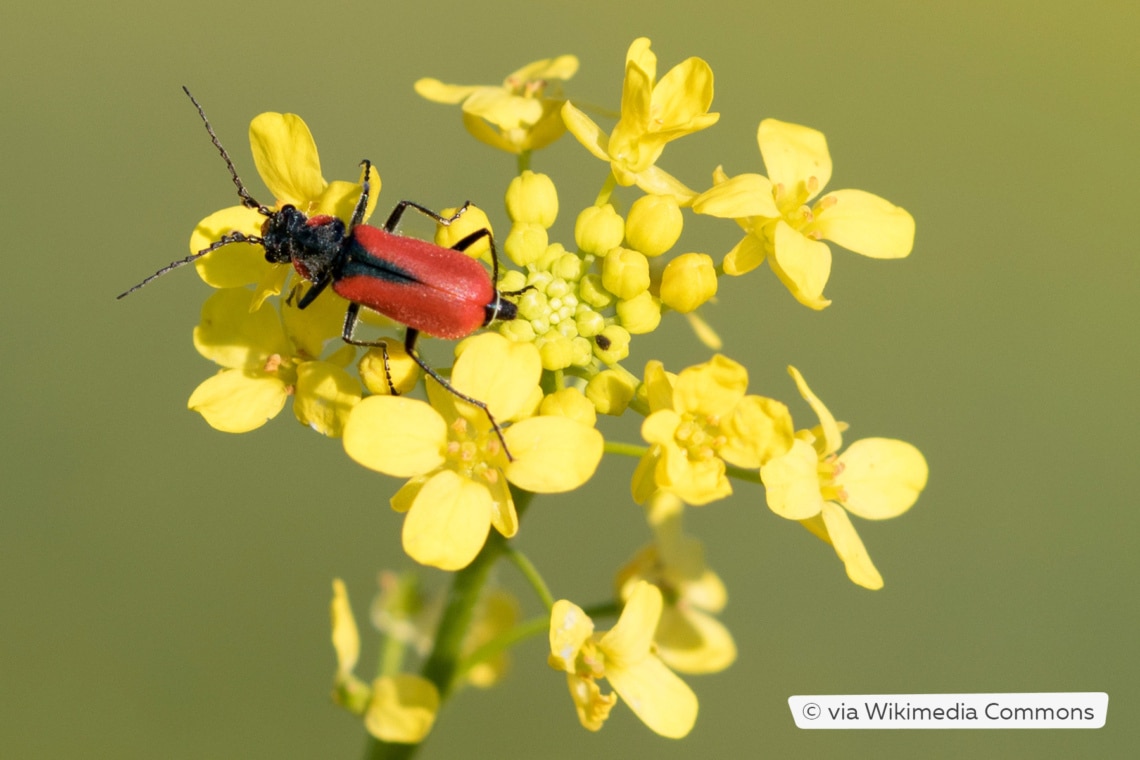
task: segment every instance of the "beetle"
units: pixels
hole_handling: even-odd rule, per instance
[[[451,394],[481,409],[487,416],[510,461],[511,457],[502,430],[485,403],[457,390],[414,350],[420,333],[449,340],[465,337],[495,321],[508,321],[517,318],[517,306],[498,290],[498,258],[491,232],[485,228],[472,232],[449,248],[396,233],[405,211],[412,208],[446,227],[461,217],[471,205],[469,201],[448,218],[409,200],[399,201],[382,228],[362,224],[369,197],[370,160],[361,161],[364,172],[362,191],[348,225],[336,217],[324,215],[309,216],[290,204],[275,210],[257,202],[245,188],[228,153],[221,144],[197,99],[183,87],[199,114],[214,145],[227,165],[242,204],[266,217],[259,236],[232,231],[199,252],[173,262],[116,297],[121,299],[174,269],[192,263],[223,246],[240,241],[262,246],[268,263],[291,264],[300,276],[312,284],[296,303],[299,310],[307,307],[328,288],[349,301],[341,338],[351,345],[382,348],[387,367],[386,342],[357,340],[354,335],[362,305],[406,326],[404,348],[418,366]],[[492,253],[492,273],[463,252],[485,237]]]

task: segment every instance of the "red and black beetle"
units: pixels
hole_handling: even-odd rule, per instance
[[[418,355],[414,348],[420,333],[447,339],[460,339],[493,322],[516,319],[518,308],[497,289],[498,259],[491,231],[485,228],[472,232],[449,249],[395,232],[406,209],[413,208],[445,226],[457,220],[471,204],[467,202],[452,217],[444,217],[420,205],[406,200],[397,204],[382,229],[362,224],[369,197],[370,162],[365,160],[362,192],[348,226],[334,216],[308,216],[290,204],[274,210],[257,202],[245,188],[229,156],[213,130],[202,108],[186,87],[182,87],[202,118],[210,138],[226,163],[243,205],[266,216],[259,237],[233,231],[199,252],[170,264],[118,296],[122,298],[172,270],[193,262],[229,243],[246,242],[264,247],[266,260],[276,264],[291,263],[300,276],[313,283],[296,304],[304,310],[328,287],[349,301],[341,337],[347,343],[367,347],[387,347],[384,341],[360,341],[353,338],[361,305],[372,309],[406,326],[404,345],[409,355],[428,375],[455,396],[484,410],[510,459],[502,430],[484,403],[457,390]],[[462,251],[486,237],[493,256],[491,273]]]

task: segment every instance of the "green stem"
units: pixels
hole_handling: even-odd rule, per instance
[[[524,150],[518,154],[518,158],[517,167],[519,176],[530,169],[531,150]]]
[[[553,607],[554,599],[546,583],[533,563],[522,553],[512,547],[507,547],[506,551],[507,557],[520,571],[532,587],[548,611]]]
[[[607,440],[604,445],[604,452],[612,454],[616,454],[639,458],[645,455],[649,450],[649,446]]]
[[[385,635],[381,648],[378,672],[378,676],[392,676],[398,674],[402,668],[406,646],[405,642],[401,641],[392,635]]]
[[[492,639],[475,650],[461,663],[458,674],[461,678],[473,667],[492,658],[520,641],[548,631],[550,627],[550,615],[536,616],[522,623]]]
[[[496,531],[492,530],[482,550],[467,567],[455,573],[436,634],[433,649],[420,673],[435,685],[439,692],[442,706],[458,682],[462,644],[471,622],[475,608],[492,567],[507,548],[507,539]],[[366,756],[370,760],[405,760],[414,756],[421,745],[384,742],[370,736]],[[520,520],[534,494],[512,487],[511,494]]]

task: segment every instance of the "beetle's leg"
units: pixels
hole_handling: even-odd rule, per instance
[[[415,344],[419,334],[417,330],[409,327],[406,332],[405,341],[405,350],[420,367],[423,371],[450,393],[456,397],[482,410],[491,424],[503,447],[503,450],[509,461],[514,461],[504,437],[503,431],[485,403],[459,391],[422,359],[415,350]]]
[[[384,226],[385,231],[394,233],[403,215],[408,208],[414,209],[431,218],[439,224],[447,226],[461,217],[472,204],[469,200],[450,217],[445,217],[423,206],[411,201],[404,200],[399,202],[393,210]]]
[[[364,170],[361,194],[356,205],[348,227],[348,233],[351,234],[351,230],[356,226],[362,223],[365,215],[369,199],[370,191],[370,184],[369,180],[371,167],[371,163],[367,158],[360,163]]]

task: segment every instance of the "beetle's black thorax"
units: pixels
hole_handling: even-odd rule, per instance
[[[293,263],[300,273],[313,282],[320,282],[326,278],[344,255],[347,229],[342,221],[334,217],[310,218],[291,205],[286,205],[266,219],[262,228],[261,240],[264,247],[266,260],[271,263]]]

